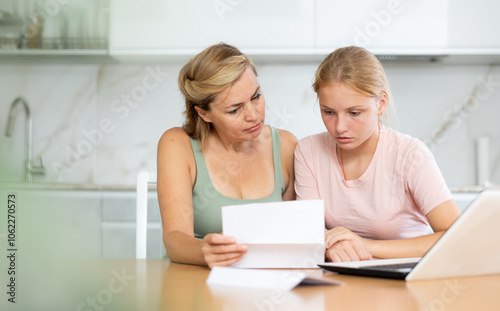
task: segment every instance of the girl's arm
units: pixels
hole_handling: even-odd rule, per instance
[[[398,240],[368,240],[360,237],[348,229],[341,227],[337,227],[331,230],[326,233],[325,246],[327,250],[327,258],[333,261],[343,261],[362,260],[374,258],[393,258],[416,257],[422,257],[434,244],[453,223],[460,215],[460,211],[454,200],[448,200],[431,210],[426,216],[434,232],[431,234],[414,238]]]

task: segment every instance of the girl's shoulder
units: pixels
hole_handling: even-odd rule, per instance
[[[307,147],[314,148],[320,146],[329,146],[333,144],[334,144],[334,142],[328,132],[323,132],[315,134],[302,138],[297,144],[303,148],[309,148]]]
[[[427,156],[431,154],[430,150],[426,144],[421,140],[410,135],[399,132],[391,128],[384,127],[382,135],[383,135],[386,142],[386,148],[394,152],[401,153],[414,156],[416,151],[421,152]]]

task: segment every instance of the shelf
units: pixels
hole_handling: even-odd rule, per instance
[[[118,62],[110,56],[108,50],[104,49],[71,49],[65,50],[61,49],[55,50],[31,50],[25,49],[27,50],[0,50],[0,63],[19,64],[69,64],[67,63],[76,64],[111,64]]]

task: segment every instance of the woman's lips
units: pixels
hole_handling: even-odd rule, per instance
[[[256,131],[261,127],[261,123],[259,123],[255,125],[245,130],[245,131],[252,132]]]

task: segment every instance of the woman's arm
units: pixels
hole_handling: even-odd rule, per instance
[[[325,242],[325,247],[327,250],[327,258],[333,261],[342,261],[363,260],[372,258],[392,258],[415,257],[420,257],[424,255],[454,222],[460,215],[460,211],[454,200],[449,200],[437,206],[429,212],[426,216],[434,232],[431,234],[414,238],[398,240],[370,240],[364,239],[347,229],[342,227],[337,227],[327,232]]]
[[[295,181],[294,162],[294,154],[295,148],[297,144],[297,138],[291,133],[287,131],[279,129],[280,139],[280,148],[282,169],[285,181],[286,188],[282,196],[284,201],[291,200],[295,200],[296,198],[294,186]]]
[[[196,166],[189,137],[181,128],[173,128],[163,134],[158,144],[157,167],[157,189],[163,229],[163,239],[165,248],[170,259],[177,262],[213,266],[226,266],[238,261],[246,251],[246,246],[234,243],[234,238],[217,234],[208,234],[202,241],[194,237],[194,220],[192,196],[192,191],[196,178]]]

